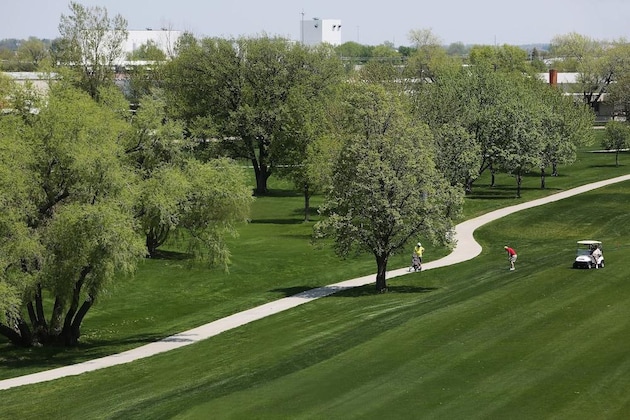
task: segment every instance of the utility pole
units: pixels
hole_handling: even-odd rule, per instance
[[[301,43],[304,44],[304,9],[302,9],[301,16]]]

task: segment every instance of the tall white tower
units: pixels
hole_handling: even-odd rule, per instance
[[[322,43],[328,43],[334,46],[341,45],[341,20],[337,19],[324,19],[314,18],[311,20],[306,20],[302,19],[301,24],[301,42],[306,45],[313,46]]]

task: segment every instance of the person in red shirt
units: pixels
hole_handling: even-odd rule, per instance
[[[510,271],[515,270],[515,262],[517,258],[517,256],[516,252],[513,248],[506,246],[504,246],[504,248],[507,252],[508,256],[508,259],[510,263]]]

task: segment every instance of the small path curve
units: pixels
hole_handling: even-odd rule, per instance
[[[0,381],[0,390],[57,379],[126,363],[192,344],[273,314],[278,313],[343,290],[369,284],[375,282],[375,274],[365,276],[317,288],[261,305],[253,308],[168,337],[158,341],[120,353],[72,365],[12,378]],[[423,270],[442,267],[470,260],[481,253],[482,248],[475,240],[473,234],[476,229],[490,222],[515,212],[553,202],[595,189],[619,182],[630,180],[630,174],[588,184],[538,199],[496,210],[458,224],[455,229],[456,246],[450,254],[440,259],[423,264]],[[409,274],[408,267],[387,272],[387,279]]]

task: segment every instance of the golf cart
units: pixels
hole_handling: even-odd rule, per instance
[[[604,261],[602,245],[602,241],[590,240],[577,241],[577,248],[575,260],[573,264],[573,268],[604,268]]]

